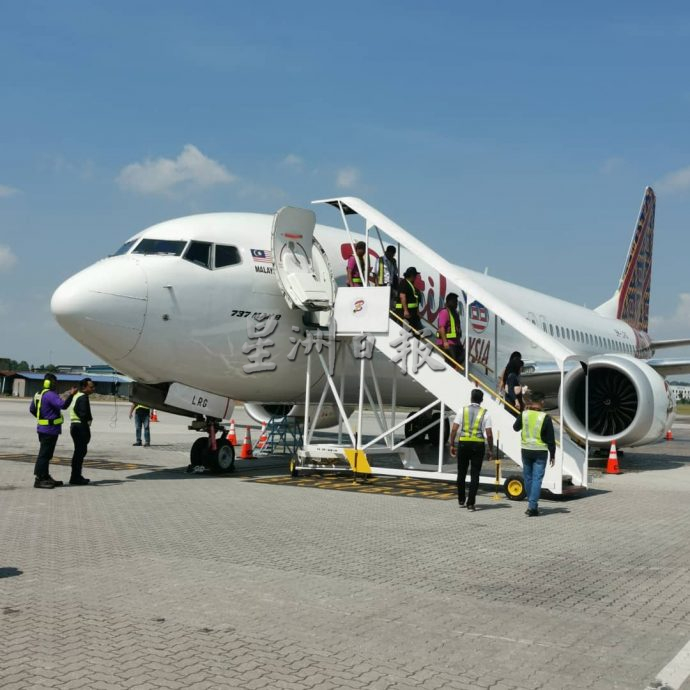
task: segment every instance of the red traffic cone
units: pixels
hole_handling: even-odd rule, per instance
[[[665,440],[669,441],[672,440],[673,440],[673,436],[672,431],[670,428],[666,431]]]
[[[614,440],[614,442],[612,442],[609,455],[604,473],[609,474],[623,474],[619,468],[616,445]]]
[[[239,457],[241,459],[251,459],[253,458],[251,437],[250,428],[251,427],[247,426],[245,435],[243,443],[241,449]]]
[[[268,439],[266,429],[267,425],[266,422],[262,422],[262,426],[261,433],[259,439],[257,443],[257,449],[262,449],[267,445]]]
[[[153,422],[159,422],[157,412],[154,408],[153,410],[152,408],[150,416],[150,421]]]
[[[235,427],[234,419],[230,419],[230,427],[226,439],[230,444],[234,446],[238,444]]]

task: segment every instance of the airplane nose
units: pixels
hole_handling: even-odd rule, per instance
[[[140,264],[133,257],[123,256],[104,260],[74,275],[57,288],[51,299],[51,311],[62,328],[75,339],[108,362],[113,363],[126,357],[135,347],[141,335],[145,321],[148,293],[146,275]]]

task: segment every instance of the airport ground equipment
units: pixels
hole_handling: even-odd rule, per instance
[[[303,443],[303,439],[302,426],[300,420],[296,417],[280,416],[273,416],[268,421],[266,425],[266,441],[261,449],[255,450],[255,454],[260,456],[273,455],[279,453],[289,454],[294,456]]]
[[[404,476],[451,481],[457,477],[456,460],[449,462],[445,452],[445,426],[439,429],[438,457],[434,467],[421,463],[415,448],[408,443],[446,420],[450,413],[469,403],[471,391],[478,387],[485,391],[483,405],[491,415],[493,432],[502,438],[502,451],[521,467],[520,435],[513,430],[514,417],[507,402],[471,366],[469,348],[465,347],[465,362],[453,362],[425,336],[432,334],[414,332],[389,310],[389,288],[368,286],[341,288],[332,296],[333,277],[324,276],[323,253],[315,242],[311,250],[302,248],[299,262],[290,257],[294,241],[285,237],[310,238],[314,225],[313,214],[304,210],[284,209],[275,214],[273,252],[277,278],[289,305],[311,313],[316,328],[329,328],[337,343],[335,358],[341,372],[347,367],[359,366],[358,403],[353,427],[344,406],[343,381],[333,376],[334,363],[314,347],[308,354],[305,387],[304,441],[293,462],[292,473],[349,469],[355,473]],[[466,295],[467,306],[476,300],[508,324],[551,354],[560,368],[562,384],[566,362],[573,358],[569,350],[482,288],[468,276],[375,209],[359,199],[348,197],[323,201],[338,209],[355,250],[347,216],[358,215],[364,219],[367,245],[376,232],[382,246],[381,233],[391,238],[422,263],[443,274],[455,290]],[[555,467],[548,466],[542,487],[556,494],[587,486],[587,452],[574,443],[559,424]],[[313,443],[315,424],[310,424],[312,376],[324,377],[328,385],[324,387],[313,418],[317,420],[329,394],[335,402],[341,415],[337,443],[328,444]],[[434,400],[402,420],[397,416],[396,383],[403,376],[411,376]],[[371,357],[373,349],[385,357],[393,371],[392,399],[384,403]],[[504,490],[508,497],[516,500],[525,496],[521,476],[505,477]],[[365,438],[361,432],[365,408],[372,410],[380,432],[373,438]],[[414,434],[400,440],[402,429],[416,422]],[[469,330],[469,308],[465,308],[465,337]],[[487,481],[496,485],[493,475]]]

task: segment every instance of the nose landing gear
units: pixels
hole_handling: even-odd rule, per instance
[[[216,474],[229,473],[235,470],[235,454],[233,445],[226,438],[226,428],[219,424],[217,419],[196,419],[188,428],[198,431],[203,431],[208,435],[204,438],[197,438],[190,449],[190,464],[187,472],[198,472],[200,468],[204,468],[210,472]]]

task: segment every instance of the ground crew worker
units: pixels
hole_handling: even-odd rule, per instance
[[[83,461],[87,453],[88,444],[91,437],[90,427],[92,422],[92,417],[89,396],[95,391],[95,385],[91,378],[85,378],[80,381],[79,390],[74,396],[70,410],[70,417],[71,421],[70,434],[74,443],[74,450],[71,467],[70,485],[87,485],[91,481],[82,475]]]
[[[57,379],[51,372],[44,375],[42,390],[35,395],[30,405],[29,412],[37,418],[37,430],[40,446],[34,470],[35,477],[34,488],[50,489],[63,485],[63,481],[55,480],[49,475],[49,467],[63,423],[62,411],[70,406],[73,396],[78,389],[74,386],[65,394],[61,396],[56,393]]]
[[[347,263],[347,285],[351,287],[363,287],[363,280],[362,276],[365,274],[364,259],[366,251],[366,243],[363,241],[358,241],[355,245],[355,254],[349,257]]]
[[[397,300],[397,287],[399,278],[397,262],[395,258],[396,250],[394,245],[387,246],[384,254],[378,258],[376,269],[376,286],[390,286],[391,292],[391,304],[394,305]]]
[[[449,363],[457,369],[461,363],[464,367],[464,349],[461,342],[462,334],[458,310],[458,295],[455,293],[450,293],[446,296],[445,303],[445,307],[439,311],[438,319],[437,344],[451,360]]]
[[[135,442],[132,446],[142,446],[142,427],[144,432],[144,446],[150,446],[150,408],[144,405],[136,403],[132,403],[129,413],[129,418],[131,419],[134,413],[135,419]]]
[[[488,458],[492,457],[493,438],[490,418],[486,409],[480,406],[483,400],[483,393],[480,389],[476,388],[471,391],[471,404],[461,409],[457,414],[451,428],[449,443],[451,456],[456,457],[455,439],[457,434],[460,430],[459,440],[457,448],[458,467],[457,476],[457,493],[459,506],[463,507],[465,503],[465,488],[468,465],[470,469],[470,484],[467,499],[467,510],[476,511],[475,503],[479,482],[480,473],[485,454]]]
[[[398,290],[398,301],[396,304],[396,309],[398,313],[410,326],[418,331],[422,331],[422,324],[419,316],[420,294],[414,284],[415,277],[419,274],[415,267],[408,267],[404,273],[404,279],[399,281]]]
[[[552,419],[548,414],[542,411],[544,395],[527,390],[523,395],[523,399],[527,407],[516,420],[513,426],[515,431],[521,431],[521,455],[523,467],[523,477],[525,489],[528,500],[528,507],[525,513],[528,517],[539,516],[538,501],[546,468],[547,457],[551,467],[555,463],[555,437]]]

